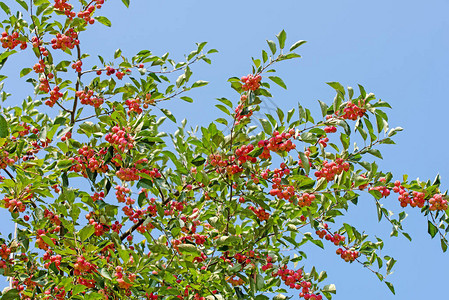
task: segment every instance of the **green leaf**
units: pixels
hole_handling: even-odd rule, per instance
[[[387,272],[389,273],[393,267],[396,262],[397,261],[393,258],[390,258],[387,262],[386,264],[387,268]]]
[[[218,246],[229,245],[234,245],[238,244],[241,239],[239,237],[235,236],[220,236],[217,240],[216,242]]]
[[[370,149],[366,152],[373,155],[381,159],[383,159],[383,158],[380,151],[377,149]]]
[[[187,102],[192,103],[193,103],[193,99],[189,97],[185,96],[179,98]]]
[[[102,268],[100,272],[100,273],[103,277],[107,279],[112,280],[112,278],[110,274],[109,273],[106,268]]]
[[[92,225],[87,225],[86,227],[82,228],[79,232],[79,236],[81,240],[82,241],[84,242],[86,240],[95,232],[95,227]]]
[[[248,156],[255,157],[257,157],[263,153],[264,148],[259,148],[257,147],[249,153],[248,152]]]
[[[337,91],[341,93],[342,96],[346,95],[345,94],[345,90],[344,88],[340,83],[336,82],[328,82],[326,83]]]
[[[286,85],[285,84],[281,78],[276,76],[269,76],[268,78],[277,84],[285,89],[287,89]]]
[[[302,166],[306,174],[308,174],[310,170],[310,165],[308,157],[302,152],[299,152],[299,155],[301,160]]]
[[[364,88],[364,87],[359,84],[358,86],[360,91],[360,94],[364,100],[366,97],[366,92]]]
[[[9,15],[10,14],[11,14],[10,8],[4,3],[2,2],[0,2],[0,6],[5,12],[5,13]]]
[[[441,247],[443,252],[446,252],[448,247],[448,245],[446,241],[442,239],[441,240]]]
[[[204,86],[208,84],[209,82],[201,80],[199,80],[195,82],[192,86],[192,88],[194,88]]]
[[[385,281],[385,283],[393,294],[395,294],[395,290],[393,284],[389,282]]]
[[[26,2],[22,0],[16,0],[16,2],[20,5],[26,10],[28,11],[28,6]]]
[[[76,295],[86,290],[87,288],[87,286],[80,284],[76,285],[75,285],[72,290],[72,296]]]
[[[387,132],[388,128],[388,124],[386,120],[379,114],[376,113],[375,115],[376,119],[378,133],[380,133],[384,128]]]
[[[267,40],[267,42],[272,53],[273,54],[277,53],[276,52],[276,45],[273,41],[269,40]]]
[[[111,21],[107,18],[103,16],[97,16],[99,17],[94,17],[97,21],[104,25],[108,27],[111,27]]]
[[[130,0],[122,0],[122,3],[128,8],[129,8]]]
[[[347,135],[343,133],[341,133],[340,138],[341,141],[343,146],[344,150],[347,150],[349,147],[350,137]]]
[[[176,83],[177,88],[179,88],[186,80],[186,75],[184,74],[182,74],[177,78]]]
[[[403,131],[403,128],[399,127],[395,127],[397,128],[393,128],[389,131],[388,136],[389,137],[390,137],[396,134],[397,132],[402,131]]]
[[[10,50],[6,51],[0,54],[0,60],[2,63],[3,64],[5,63],[7,58],[11,55],[17,53],[17,51],[16,50],[8,51]]]
[[[283,29],[278,35],[275,36],[277,37],[280,47],[280,49],[283,49],[285,47],[286,33]]]
[[[324,117],[328,114],[327,113],[328,108],[327,104],[319,100],[317,101],[319,102],[321,109],[323,118]]]
[[[324,286],[322,290],[323,292],[327,292],[335,294],[336,292],[336,286],[334,284],[330,284],[325,286]]]
[[[298,41],[291,46],[289,50],[292,51],[299,47],[300,46],[306,43],[308,41],[300,40]]]
[[[121,49],[117,49],[114,54],[114,59],[116,59],[121,56],[122,52]]]
[[[1,115],[0,116],[0,138],[5,138],[9,137],[9,133],[8,124],[5,118]]]
[[[264,119],[259,119],[259,120],[261,123],[265,133],[268,133],[266,134],[271,135],[273,131],[272,128],[271,124],[268,120]]]
[[[204,157],[198,156],[196,158],[191,161],[191,163],[195,165],[196,166],[200,166],[204,164],[206,160]]]
[[[262,50],[262,55],[263,63],[264,63],[268,60],[268,56],[265,50]]]
[[[428,221],[428,232],[431,236],[433,239],[435,236],[438,232],[438,228],[430,221]]]
[[[161,109],[161,110],[167,117],[169,119],[175,123],[176,123],[176,119],[173,115],[168,109],[162,108]]]
[[[22,69],[20,73],[20,77],[22,77],[30,73],[32,70],[31,68],[26,68]]]
[[[265,284],[264,282],[264,278],[259,274],[257,274],[256,281],[256,289],[260,291],[261,290],[264,288]]]
[[[189,253],[198,254],[200,253],[199,249],[195,246],[191,244],[181,244],[177,246],[181,253]]]
[[[11,300],[20,299],[19,292],[17,289],[10,289],[2,296],[1,300]]]

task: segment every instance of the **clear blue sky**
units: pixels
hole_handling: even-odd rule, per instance
[[[287,45],[301,39],[309,42],[297,50],[303,57],[299,60],[282,63],[276,68],[288,87],[287,91],[273,89],[275,105],[288,110],[298,102],[318,113],[318,99],[330,103],[335,95],[325,82],[338,81],[347,86],[365,85],[366,90],[394,106],[389,115],[391,127],[400,126],[406,129],[395,138],[398,144],[383,147],[384,160],[379,163],[382,169],[399,176],[405,173],[424,180],[434,178],[437,173],[441,173],[444,189],[449,186],[449,161],[447,131],[447,88],[449,81],[449,34],[449,1],[343,1],[212,1],[186,0],[168,1],[131,0],[131,8],[127,9],[117,0],[106,2],[100,13],[112,20],[112,29],[96,24],[94,30],[81,35],[83,51],[112,58],[115,49],[121,48],[125,54],[130,56],[143,49],[148,49],[157,54],[169,52],[177,59],[194,49],[194,42],[209,41],[209,46],[221,51],[214,56],[212,65],[200,64],[192,68],[198,78],[210,81],[209,85],[192,93],[194,105],[179,101],[166,104],[180,121],[185,115],[190,125],[205,124],[220,116],[213,99],[220,97],[237,98],[226,82],[228,77],[250,74],[251,57],[259,57],[261,49],[266,48],[266,39],[272,39],[282,28],[287,31]],[[360,199],[360,205],[352,209],[345,220],[370,234],[384,237],[386,244],[383,254],[396,257],[395,273],[389,278],[396,286],[396,297],[370,272],[359,265],[345,263],[334,254],[311,247],[309,256],[319,270],[328,270],[328,283],[335,283],[337,288],[336,300],[349,299],[445,299],[445,286],[449,273],[448,255],[441,252],[439,240],[432,240],[427,233],[426,219],[417,210],[407,209],[406,229],[414,239],[411,243],[404,238],[388,239],[390,228],[385,224],[378,224],[373,199],[367,196]],[[390,209],[399,211],[399,203],[394,196],[385,201]],[[11,226],[2,221],[1,226]]]

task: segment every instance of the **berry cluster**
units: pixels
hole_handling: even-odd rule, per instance
[[[243,145],[235,150],[235,154],[238,162],[241,164],[246,163],[244,162],[248,161],[252,163],[256,163],[257,162],[257,158],[256,157],[252,157],[248,155],[253,149],[254,151],[254,146],[251,144],[247,145]]]
[[[54,49],[62,49],[60,50],[72,49],[77,45],[79,45],[78,34],[73,28],[69,28],[66,32],[65,34],[58,33],[55,39],[54,37],[51,41],[53,50]]]
[[[14,199],[10,199],[6,197],[2,200],[4,207],[10,211],[11,213],[14,212],[24,212],[26,208],[26,205],[20,200]]]
[[[284,282],[288,286],[293,289],[301,290],[299,296],[305,299],[310,300],[321,300],[323,296],[311,293],[310,289],[312,285],[312,283],[303,279],[303,270],[299,269],[296,271],[287,269],[287,266],[282,266],[277,272],[273,272],[272,275],[274,277],[280,277]]]
[[[227,159],[223,157],[219,154],[212,154],[208,156],[209,160],[208,162],[211,166],[216,167],[216,172],[219,173],[225,173],[225,172],[230,176],[234,174],[240,173],[244,170],[234,161],[236,160],[235,156],[231,156]]]
[[[249,75],[241,77],[241,81],[244,83],[242,87],[244,91],[250,90],[254,91],[258,89],[260,86],[261,76],[259,75],[253,76],[255,75],[250,74]]]
[[[0,255],[3,260],[7,260],[9,257],[11,253],[11,249],[5,244],[2,244],[0,250]]]
[[[126,75],[130,73],[131,71],[128,69],[126,69],[125,72],[117,71],[116,74],[117,79],[121,80],[122,78],[123,80],[124,75]]]
[[[252,206],[247,207],[254,212],[259,220],[262,221],[268,220],[270,216],[270,214],[269,213],[265,211],[265,209],[261,207],[257,208],[256,208]]]
[[[447,210],[448,206],[448,204],[447,200],[443,199],[443,196],[440,194],[434,194],[433,197],[429,199],[429,203],[430,205],[429,210],[433,211],[438,210],[444,211]]]
[[[120,168],[116,173],[116,175],[120,180],[125,181],[135,181],[140,179],[140,176],[137,174],[140,172],[137,168],[133,167],[131,168]]]
[[[47,250],[43,257],[43,261],[47,261],[44,265],[44,266],[47,270],[51,264],[53,262],[58,270],[62,260],[62,256],[60,255],[52,255],[53,252],[51,250]]]
[[[74,265],[74,275],[77,276],[81,275],[82,274],[91,273],[97,270],[97,266],[87,261],[84,257],[85,256],[79,256],[76,261]]]
[[[0,169],[6,169],[8,165],[9,166],[13,165],[17,160],[17,158],[9,158],[9,152],[5,150],[0,152]]]
[[[313,194],[305,193],[302,194],[297,196],[298,206],[303,207],[307,207],[311,205],[312,203],[316,198],[317,197]]]
[[[20,41],[19,38],[19,33],[17,32],[13,32],[10,36],[7,32],[3,32],[1,36],[0,41],[2,43],[2,47],[4,48],[13,49],[20,44],[21,44],[20,48],[23,50],[27,48],[27,45],[26,40]]]
[[[118,222],[116,220],[116,226],[112,225],[113,226],[110,226],[101,222],[96,220],[104,220],[104,217],[96,215],[95,212],[90,212],[84,217],[88,220],[89,224],[93,226],[95,230],[95,235],[97,236],[101,236],[105,233],[107,232],[114,227],[117,229],[117,224]],[[119,227],[121,228],[121,226],[119,223]]]
[[[280,199],[284,199],[290,201],[288,202],[293,203],[293,198],[296,194],[294,186],[281,184],[283,176],[290,174],[290,170],[284,162],[280,164],[281,169],[276,168],[273,172],[272,184],[272,188],[269,192],[271,196],[275,196]],[[268,175],[269,169],[268,169],[261,173],[262,179],[267,179]]]
[[[398,179],[394,184],[393,192],[399,193],[398,199],[400,202],[401,207],[406,207],[408,204],[412,207],[416,207],[422,208],[425,204],[426,201],[425,196],[425,191],[421,192],[414,191],[411,193],[406,191],[405,187],[401,183]],[[429,204],[429,210],[433,211],[437,210],[441,210],[443,211],[447,210],[448,206],[448,201],[443,198],[443,195],[436,193],[428,200]]]
[[[318,142],[319,144],[323,146],[323,148],[326,148],[327,146],[328,141],[329,143],[329,138],[327,137],[323,137],[319,139]]]
[[[18,125],[24,129],[19,131],[19,136],[24,136],[30,133],[31,126],[24,122],[23,122]],[[12,138],[14,138],[13,136]]]
[[[315,172],[314,176],[315,175],[317,179],[324,178],[328,181],[332,181],[338,175],[345,171],[348,171],[350,167],[349,163],[344,161],[344,159],[340,158],[336,158],[336,160],[331,162],[326,161],[323,161],[321,170]]]
[[[244,100],[245,102],[247,97],[246,95],[242,95],[241,97],[242,103],[239,104],[235,109],[235,125],[237,125],[240,123],[242,119],[247,118],[249,119],[252,116],[253,112],[252,110],[248,108],[244,102]]]
[[[130,196],[126,196],[131,194],[131,190],[129,188],[117,185],[115,188],[116,190],[116,197],[119,203],[126,203],[127,205],[131,205],[135,203],[135,201],[133,198],[132,200]]]
[[[36,241],[37,247],[45,251],[46,251],[49,249],[49,245],[42,239],[42,236],[45,236],[47,232],[47,231],[42,229],[38,229],[36,235]],[[56,238],[49,238],[54,242],[52,243],[57,243]]]
[[[44,217],[46,218],[52,223],[57,226],[58,226],[62,223],[61,222],[59,215],[55,214],[47,209],[45,209],[44,213]],[[58,231],[59,231],[59,229],[55,230]]]
[[[233,276],[226,279],[226,281],[230,283],[233,286],[239,286],[244,284],[244,280],[239,277]]]
[[[63,95],[60,91],[59,86],[55,86],[51,92],[50,90],[50,99],[46,100],[45,103],[47,105],[50,107],[53,107],[54,105]]]
[[[73,7],[71,4],[67,3],[68,0],[55,0],[54,9],[63,12],[71,21],[76,15],[76,13],[72,11]]]
[[[336,254],[341,256],[341,258],[345,260],[347,262],[351,262],[358,258],[360,255],[361,254],[357,251],[351,250],[346,250],[342,248],[338,248],[336,251]]]
[[[125,289],[129,289],[133,284],[136,278],[136,274],[132,273],[131,273],[127,276],[127,280],[124,279],[123,269],[121,266],[117,266],[115,269],[115,276],[117,279],[118,284],[120,288]]]
[[[109,76],[115,73],[116,70],[113,68],[109,66],[106,66],[106,75]],[[102,70],[98,70],[96,73],[97,75],[101,75],[102,74]]]
[[[123,152],[127,149],[131,150],[134,146],[134,138],[128,133],[127,133],[125,128],[120,128],[119,126],[116,126],[112,127],[112,133],[108,133],[105,137],[105,140],[110,143],[114,145],[117,145],[119,150]]]
[[[152,291],[150,294],[146,293],[147,300],[158,300],[158,295],[153,293]]]
[[[273,262],[273,258],[269,256],[268,257],[267,255],[266,264],[261,267],[261,270],[265,272],[266,271],[272,269],[274,267]]]
[[[68,131],[65,135],[61,137],[61,141],[63,142],[69,139],[71,139],[72,135],[71,131]]]
[[[40,83],[39,86],[39,90],[45,93],[48,93],[50,90],[50,86],[47,78],[51,79],[50,76],[50,74],[49,74],[46,76],[44,75],[39,78]],[[49,103],[50,105],[50,102]]]
[[[363,108],[365,105],[365,100],[361,101],[359,99],[358,105],[355,104],[350,101],[347,102],[345,107],[343,110],[343,114],[340,115],[340,113],[338,110],[335,114],[337,118],[347,119],[352,120],[357,120],[357,118],[361,117],[365,114],[366,110],[367,109]]]
[[[376,190],[380,192],[381,193],[383,197],[388,197],[390,194],[390,189],[388,187],[384,186],[378,186],[374,187],[370,187],[369,190],[369,191],[374,190]]]
[[[64,298],[66,294],[64,287],[53,287],[53,288],[45,290],[44,294],[49,296],[46,296],[42,299],[48,300],[53,299],[60,300],[64,299]]]
[[[86,286],[88,288],[94,288],[95,286],[95,280],[93,279],[85,279],[87,278],[78,277],[77,282],[79,284]]]
[[[335,133],[337,130],[338,129],[334,126],[326,126],[324,129],[325,132],[328,133]]]
[[[91,90],[86,91],[82,90],[80,91],[76,91],[75,95],[78,97],[79,97],[81,104],[88,105],[90,105],[96,108],[100,107],[104,102],[104,99],[94,96],[94,92],[95,91]]]
[[[33,66],[33,69],[36,73],[41,74],[39,73],[44,73],[45,71],[45,64],[43,60],[39,60],[39,63],[38,63]]]
[[[94,24],[95,20],[95,19],[92,18],[93,12],[94,14],[95,7],[93,6],[88,6],[86,10],[82,11],[77,14],[78,17],[84,19],[85,22],[89,24]]]
[[[41,140],[31,142],[31,146],[32,145],[34,149],[33,148],[32,152],[35,153],[39,152],[39,150],[49,146],[48,145],[51,143],[52,139],[51,141],[48,137],[45,141]],[[34,128],[36,129],[33,129],[33,133],[36,134],[38,133],[38,129]]]
[[[295,136],[295,130],[292,128],[286,132],[280,133],[278,131],[274,131],[271,138],[267,140],[262,140],[258,142],[259,148],[264,148],[263,153],[258,157],[262,159],[266,159],[270,158],[270,151],[277,152],[286,151],[288,152],[297,147],[290,139]]]
[[[46,58],[49,54],[48,50],[44,47],[42,45],[43,41],[38,38],[39,37],[34,36],[31,40],[33,47],[34,48],[38,48],[40,53],[41,53],[43,57],[44,55]]]
[[[337,233],[331,234],[326,231],[328,230],[317,230],[316,233],[320,238],[324,238],[323,237],[327,240],[331,242],[336,246],[337,246],[344,243],[345,239],[345,236],[340,235]]]
[[[137,114],[141,114],[143,110],[142,109],[140,105],[141,105],[141,102],[139,98],[133,98],[125,100],[125,103],[128,107],[128,116],[133,111],[137,113]]]
[[[79,156],[75,157],[69,158],[73,164],[69,170],[75,172],[80,173],[86,178],[88,177],[87,170],[88,168],[92,172],[104,173],[108,171],[108,165],[104,163],[104,158],[107,153],[107,148],[102,148],[97,151],[87,145],[85,145],[78,149]]]
[[[79,60],[77,61],[74,63],[73,63],[71,67],[77,72],[81,72],[82,71],[82,67],[81,69],[83,63],[81,62],[83,61]]]
[[[102,191],[99,193],[95,192],[93,196],[91,196],[91,197],[94,202],[97,201],[104,201],[104,197],[105,195],[103,191]]]

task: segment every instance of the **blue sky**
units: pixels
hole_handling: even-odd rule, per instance
[[[299,103],[318,113],[318,99],[330,103],[335,93],[324,82],[339,81],[345,86],[364,85],[365,89],[391,104],[393,108],[389,113],[391,127],[402,126],[405,130],[396,136],[397,145],[383,146],[384,160],[378,163],[383,170],[391,171],[398,177],[405,173],[414,178],[433,179],[437,173],[441,173],[444,189],[449,181],[447,106],[447,87],[449,79],[449,34],[449,1],[281,1],[169,1],[131,0],[130,8],[126,10],[120,1],[108,1],[100,12],[112,21],[112,29],[96,24],[95,29],[82,34],[83,51],[93,54],[97,53],[111,59],[115,50],[120,47],[129,56],[147,48],[157,54],[168,52],[178,59],[195,48],[195,42],[208,41],[208,46],[221,51],[212,57],[213,65],[199,64],[193,68],[196,78],[210,81],[209,85],[192,93],[195,103],[168,102],[166,106],[180,121],[186,116],[189,125],[204,125],[222,115],[214,108],[215,98],[224,97],[232,99],[237,97],[226,81],[231,76],[241,76],[250,73],[251,57],[259,57],[262,49],[267,49],[266,41],[283,29],[287,32],[287,45],[301,39],[309,42],[298,49],[302,59],[279,64],[276,68],[289,90],[273,89],[273,103],[268,106],[289,109]],[[388,239],[390,228],[385,224],[378,224],[374,205],[370,196],[359,199],[361,204],[350,211],[346,220],[371,234],[386,238],[384,253],[396,258],[395,273],[389,278],[396,286],[396,297],[370,272],[359,265],[345,263],[334,254],[311,247],[309,257],[318,269],[328,271],[328,283],[336,283],[338,293],[333,299],[443,299],[449,264],[447,254],[442,254],[438,240],[432,240],[427,233],[426,219],[417,210],[407,209],[406,230],[414,237],[411,243],[404,238]],[[399,203],[394,196],[385,201],[390,209],[399,211]],[[15,76],[11,74],[9,91],[14,93]],[[2,221],[1,226],[10,226]]]

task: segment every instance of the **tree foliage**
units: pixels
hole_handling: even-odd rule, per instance
[[[240,299],[286,299],[294,293],[305,299],[330,299],[336,291],[334,284],[325,284],[326,272],[300,266],[308,258],[303,246],[308,243],[335,251],[335,257],[371,270],[394,293],[393,285],[386,280],[397,260],[381,253],[384,241],[367,235],[343,217],[363,193],[375,202],[379,221],[390,222],[393,236],[403,235],[411,239],[400,224],[406,217],[405,206],[417,207],[427,219],[429,235],[440,238],[443,252],[447,250],[447,195],[441,191],[439,176],[433,181],[408,180],[405,175],[398,181],[390,172],[380,170],[375,160],[382,157],[379,145],[392,144],[401,127],[389,128],[387,111],[391,106],[359,86],[357,92],[334,81],[327,84],[336,91],[333,102],[319,102],[322,116],[315,116],[300,104],[288,111],[278,110],[261,118],[254,117],[264,99],[271,97],[270,86],[288,87],[274,69],[276,64],[301,57],[296,52],[306,41],[298,41],[287,48],[285,31],[281,31],[253,63],[249,75],[228,79],[237,96],[233,99],[219,98],[216,106],[224,115],[206,127],[187,130],[186,124],[164,107],[165,101],[193,101],[187,91],[206,85],[207,81],[191,81],[194,64],[202,62],[211,63],[209,56],[217,51],[201,43],[182,61],[176,62],[166,54],[159,56],[145,49],[130,57],[125,57],[120,49],[107,55],[111,62],[99,55],[97,65],[82,64],[88,57],[79,34],[96,22],[110,27],[111,22],[100,13],[104,1],[16,0],[14,5],[0,4],[5,19],[0,23],[4,31],[0,40],[5,51],[0,55],[1,67],[11,55],[28,55],[35,58],[36,64],[22,69],[19,75],[34,86],[34,93],[20,104],[6,91],[1,92],[0,136],[1,206],[9,211],[17,227],[14,235],[1,238],[0,274],[10,279],[10,287],[3,292],[2,299]],[[397,194],[396,215],[383,206],[384,199],[392,193]],[[167,134],[160,129],[163,122],[174,121],[179,128]],[[285,254],[284,249],[294,251],[293,257]],[[126,7],[130,0],[122,0]]]

